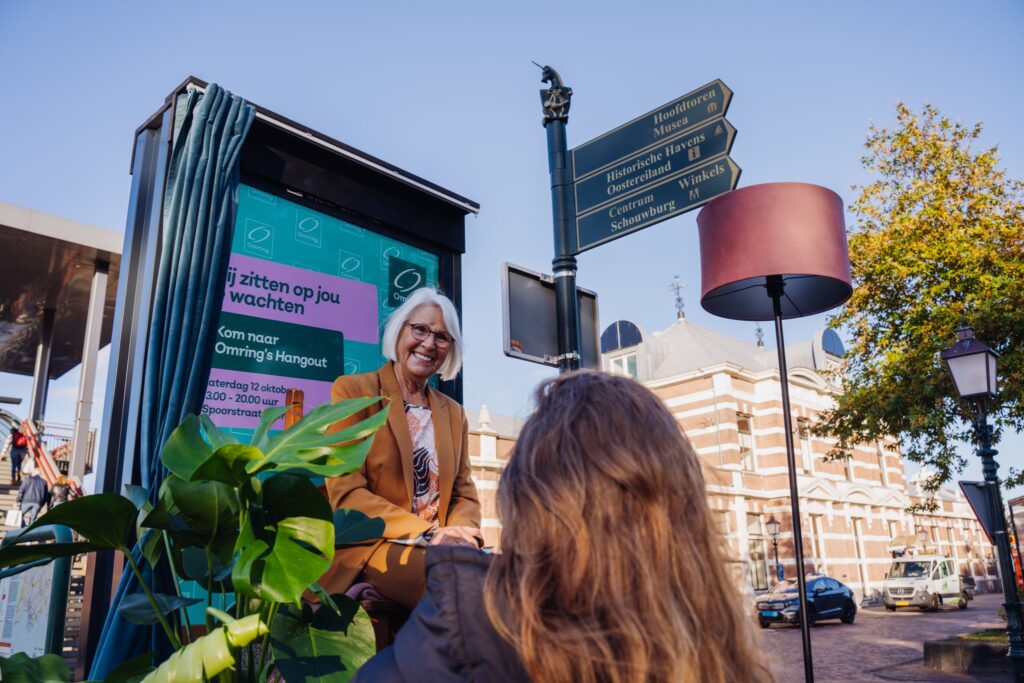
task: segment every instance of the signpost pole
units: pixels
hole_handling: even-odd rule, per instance
[[[566,140],[566,128],[572,93],[571,88],[565,87],[558,73],[549,66],[544,66],[541,80],[551,86],[540,91],[544,115],[543,124],[546,129],[551,186],[553,215],[554,258],[552,262],[555,282],[560,372],[578,369],[580,365],[579,340],[580,321],[575,280],[577,268],[571,229],[575,219],[575,209],[572,192],[573,183]]]

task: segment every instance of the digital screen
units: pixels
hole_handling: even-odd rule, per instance
[[[283,405],[287,389],[303,390],[306,412],[330,399],[330,386],[337,376],[376,370],[384,361],[380,346],[381,327],[389,314],[416,288],[438,284],[438,259],[436,255],[242,183],[222,309],[218,321],[212,368],[202,411],[224,430],[246,434],[257,426],[261,412],[269,407]]]

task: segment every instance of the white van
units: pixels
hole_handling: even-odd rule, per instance
[[[883,583],[883,603],[890,612],[899,607],[916,607],[922,610],[936,611],[943,604],[957,605],[961,610],[967,607],[968,600],[953,560],[941,555],[917,555],[894,559]]]

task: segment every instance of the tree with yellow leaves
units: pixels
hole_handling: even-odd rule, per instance
[[[855,290],[832,323],[844,328],[851,343],[841,379],[843,390],[834,409],[822,415],[815,431],[838,440],[831,454],[841,457],[857,443],[870,442],[888,435],[901,438],[905,457],[934,471],[924,488],[933,491],[963,469],[965,462],[954,449],[957,441],[973,442],[970,428],[940,354],[956,340],[955,329],[964,324],[974,327],[977,338],[1001,354],[999,395],[990,410],[998,431],[1024,428],[1024,184],[1001,171],[996,148],[972,150],[982,132],[981,122],[969,127],[953,122],[928,104],[918,113],[899,103],[895,128],[870,127],[863,164],[875,180],[861,188],[851,210],[857,220],[849,230],[849,246]],[[1009,480],[1018,484],[1024,476],[1011,470]]]

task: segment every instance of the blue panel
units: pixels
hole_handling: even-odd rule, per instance
[[[834,329],[829,328],[823,331],[822,340],[822,346],[824,351],[838,357],[843,357],[845,354],[845,349],[840,337]]]
[[[619,321],[619,338],[620,344],[619,348],[625,348],[637,345],[642,342],[642,335],[638,327],[630,321]]]
[[[624,348],[637,345],[643,341],[641,333],[639,329],[634,323],[624,320],[620,320],[608,326],[601,335],[601,353],[609,353]]]

